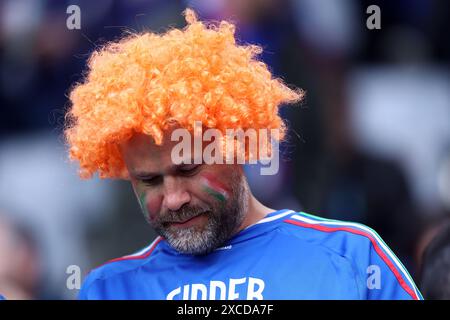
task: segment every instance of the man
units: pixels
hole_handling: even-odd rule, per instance
[[[160,236],[146,248],[137,253],[110,261],[89,274],[80,292],[80,299],[421,299],[420,294],[403,266],[373,231],[362,225],[325,220],[286,209],[277,210],[266,207],[253,196],[245,178],[239,157],[244,155],[246,161],[274,159],[278,150],[277,143],[285,136],[285,126],[278,114],[278,105],[300,100],[303,92],[287,88],[280,80],[273,79],[266,66],[254,57],[261,50],[254,46],[240,46],[235,43],[233,25],[223,21],[218,27],[209,28],[198,21],[191,10],[186,10],[188,26],[183,30],[172,30],[162,35],[148,34],[134,35],[95,52],[89,61],[89,71],[85,82],[75,86],[70,96],[72,103],[66,135],[72,159],[79,161],[82,177],[86,178],[98,171],[101,178],[121,178],[130,180],[145,217]],[[244,130],[248,140],[226,135],[230,130]],[[195,138],[180,146],[180,139],[187,136],[202,137],[200,144]]]

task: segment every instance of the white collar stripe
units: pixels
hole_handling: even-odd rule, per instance
[[[153,247],[158,241],[161,237],[159,235],[150,245],[139,251],[133,254],[128,255],[123,257],[124,258],[133,257],[142,255]]]
[[[288,215],[294,212],[293,210],[288,210],[288,211],[275,215],[274,216],[265,218],[261,220],[254,224],[257,224],[269,222],[279,219]]]

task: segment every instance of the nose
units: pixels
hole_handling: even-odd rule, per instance
[[[190,194],[186,189],[183,182],[178,179],[174,177],[169,177],[164,178],[164,192],[163,207],[168,210],[172,210],[174,211],[178,210],[185,204],[190,202],[191,198]]]

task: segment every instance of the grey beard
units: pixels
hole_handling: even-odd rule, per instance
[[[195,226],[187,228],[177,229],[165,226],[163,222],[157,222],[152,225],[156,232],[162,236],[174,249],[183,254],[202,255],[210,253],[230,239],[238,230],[244,220],[248,207],[248,192],[247,185],[244,175],[239,182],[232,187],[232,196],[229,201],[227,207],[219,206],[215,209],[209,210],[204,213],[208,216],[208,220],[205,226],[200,229]],[[182,210],[178,216],[186,217],[188,211],[199,212],[205,212],[198,208],[186,208]],[[176,213],[171,212],[169,216],[176,216]],[[189,215],[194,217],[194,214]]]
[[[224,232],[213,218],[209,218],[207,223],[203,230],[196,230],[197,228],[193,227],[189,228],[185,228],[178,230],[161,230],[164,237],[173,248],[179,252],[185,254],[200,255],[209,253],[222,244],[226,240],[227,236],[226,232]]]

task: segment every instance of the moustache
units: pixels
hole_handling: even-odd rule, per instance
[[[168,210],[165,214],[161,215],[159,219],[159,223],[163,224],[180,223],[184,223],[184,222],[202,214],[211,214],[212,211],[208,208],[192,207],[183,207],[178,210]]]

